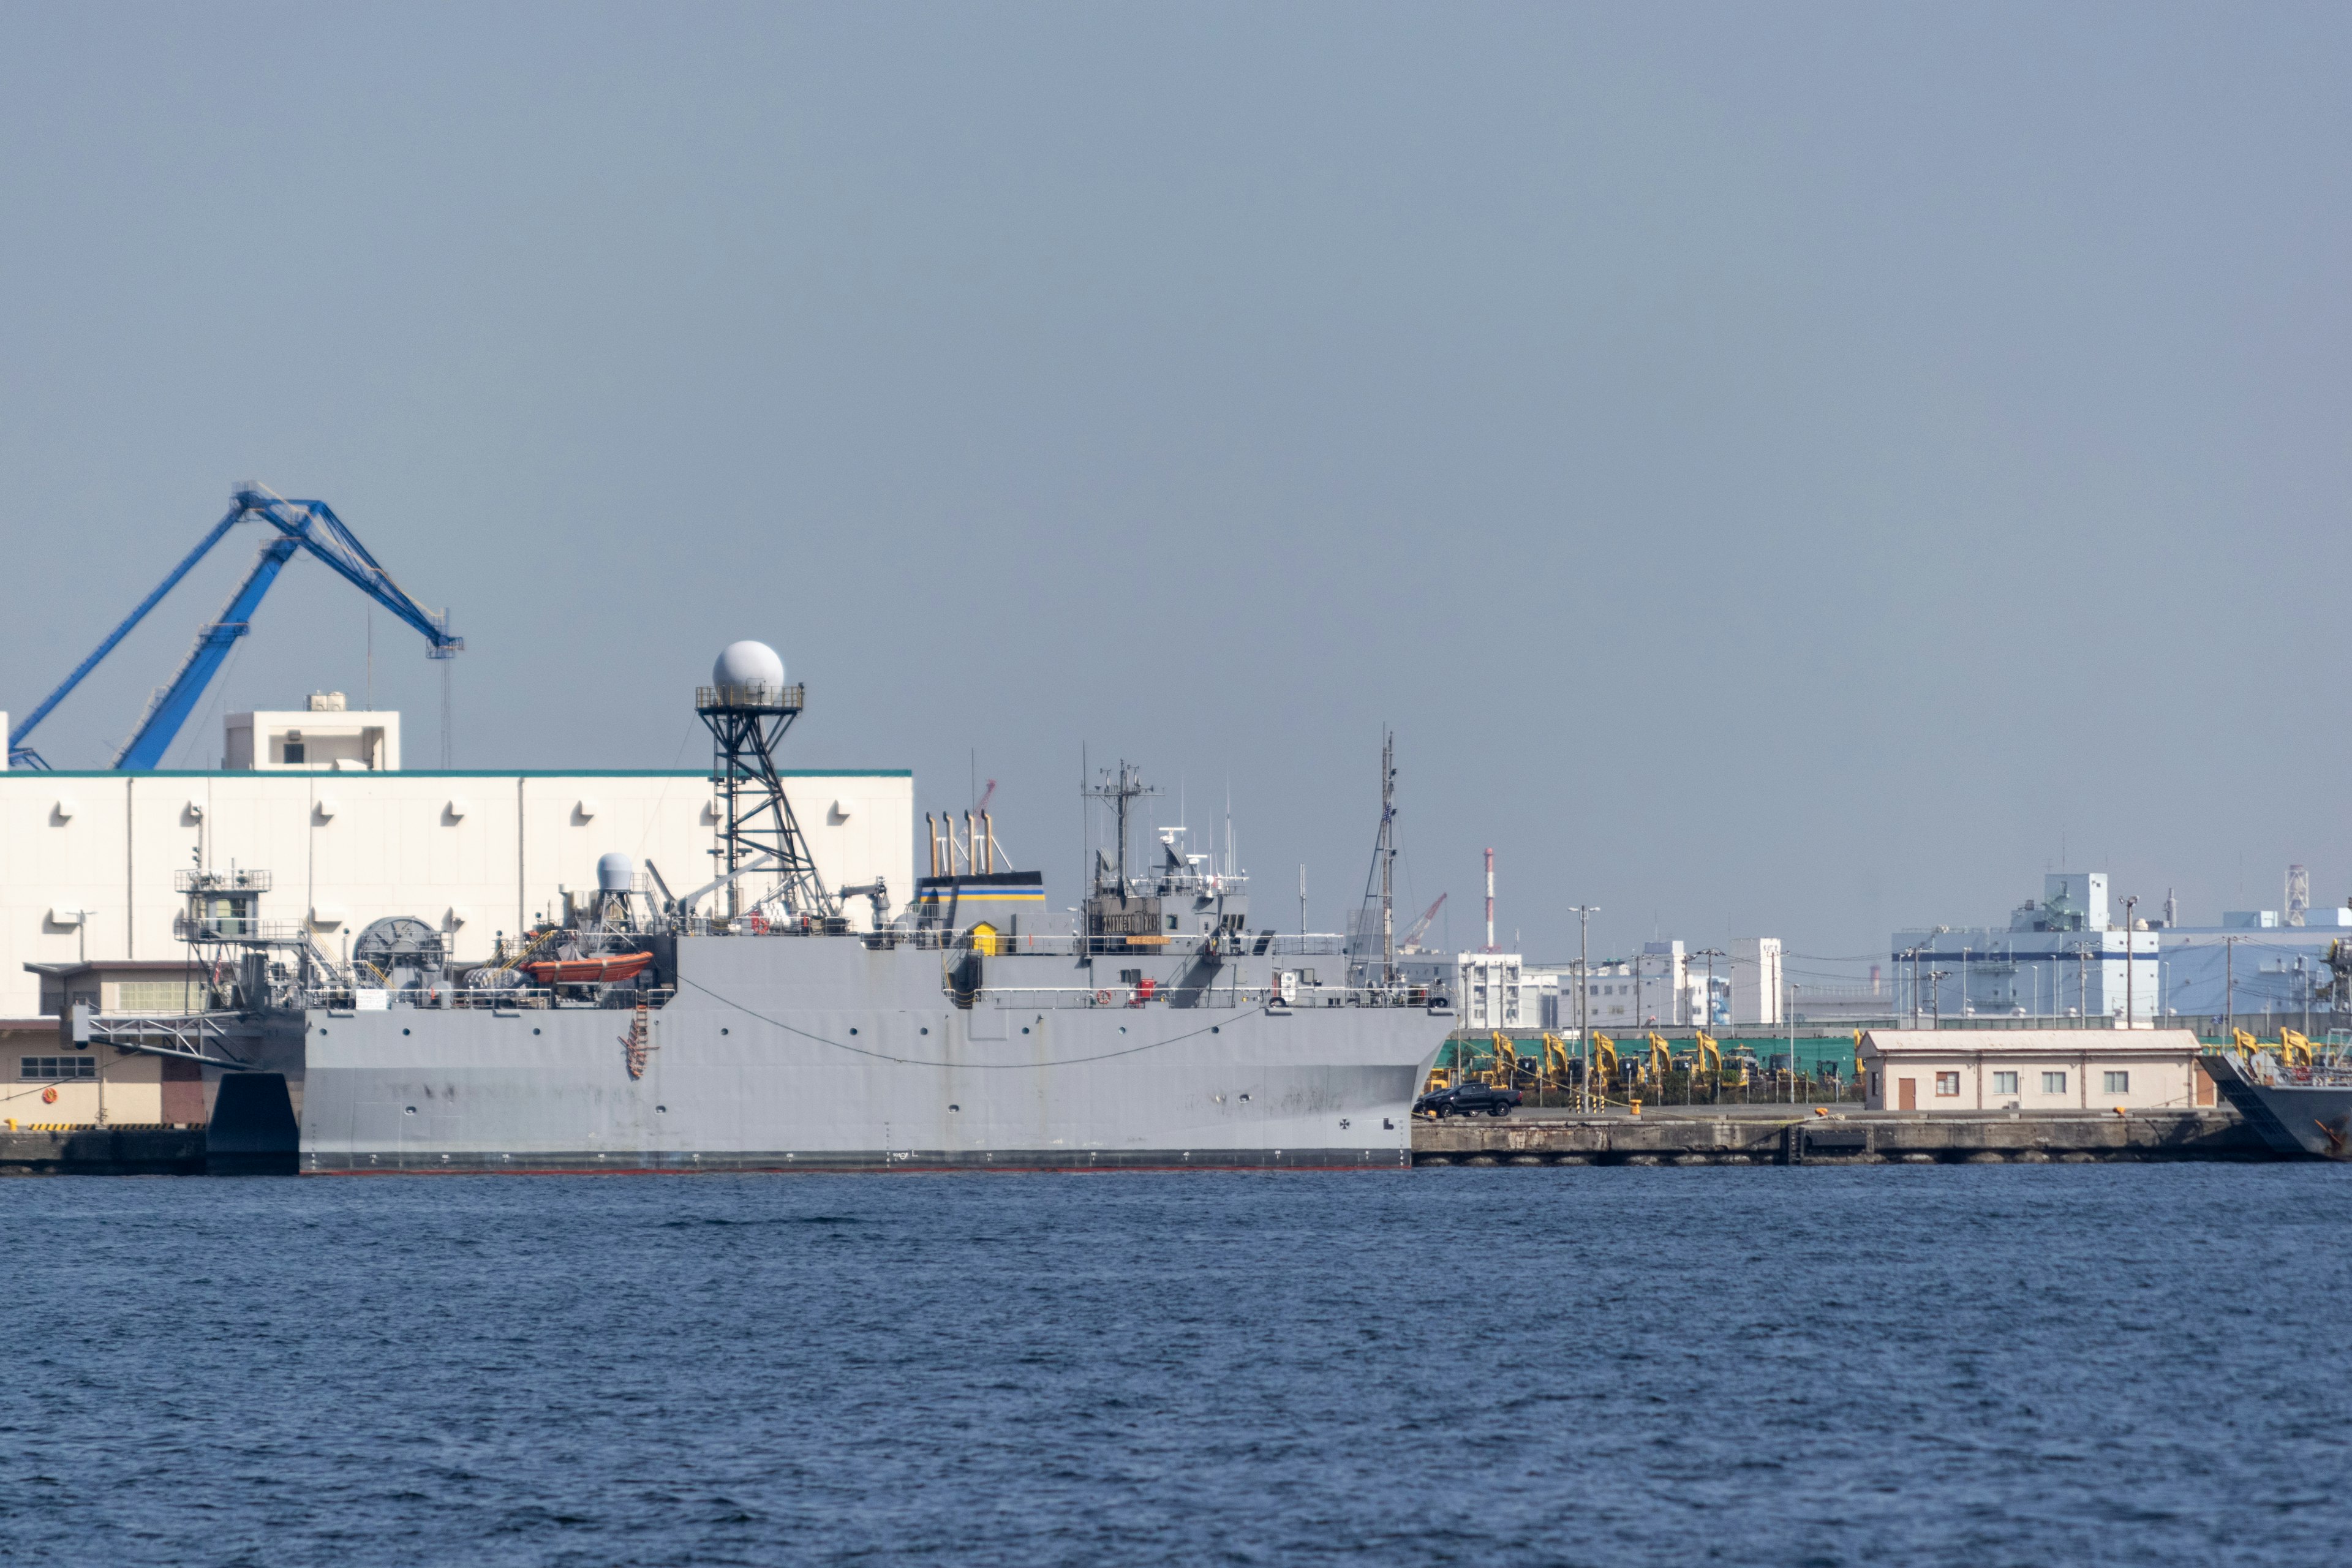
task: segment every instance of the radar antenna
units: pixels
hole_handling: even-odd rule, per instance
[[[780,659],[775,678],[728,680],[698,689],[696,708],[714,738],[713,783],[718,795],[718,857],[727,883],[730,919],[745,913],[740,874],[746,871],[774,872],[777,888],[762,903],[779,904],[793,920],[835,921],[840,917],[839,902],[824,886],[774,762],[774,749],[804,706],[804,686],[782,683]]]

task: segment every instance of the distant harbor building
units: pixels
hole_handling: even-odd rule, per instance
[[[1454,954],[1400,953],[1395,962],[1399,975],[1405,983],[1447,992],[1454,999],[1460,1030],[1529,1030],[1558,1026],[1552,1018],[1559,984],[1556,973],[1547,970],[1528,973],[1520,954],[1470,951]]]
[[[1945,927],[1895,931],[1890,943],[1901,1011],[1924,1022],[1975,1016],[2105,1016],[2122,1021],[2128,1006],[2132,1026],[2148,1026],[2164,1010],[2158,941],[2151,931],[2126,931],[2110,919],[2108,878],[2101,873],[2056,873],[2046,876],[2043,898],[2020,906],[2006,927]]]
[[[1733,938],[1730,952],[1731,974],[1731,1023],[1736,1026],[1778,1025],[1783,1021],[1782,944],[1780,939],[1766,937]]]
[[[2292,896],[2285,921],[2276,910],[2228,910],[2215,926],[2189,926],[2141,916],[2126,931],[2105,873],[2049,874],[2042,900],[2020,905],[2006,927],[1942,927],[1894,932],[1891,953],[1901,1014],[1922,1020],[1997,1016],[2102,1017],[2120,1021],[2128,1006],[2137,1026],[2168,1016],[2205,1020],[2289,1015],[2323,1029],[2344,1016],[2352,985],[2352,909],[2300,909]],[[2294,868],[2288,879],[2290,895],[2299,892]]]
[[[1585,977],[1584,1018],[1602,1034],[1619,1028],[1700,1026],[1724,1022],[1729,978],[1727,966],[1718,960],[1715,972],[1716,1003],[1710,1009],[1707,996],[1708,976],[1704,963],[1679,941],[1648,942],[1631,957],[1593,960]],[[1528,967],[1530,983],[1538,978],[1550,986],[1547,1027],[1573,1032],[1579,1025],[1577,965],[1571,963]]]

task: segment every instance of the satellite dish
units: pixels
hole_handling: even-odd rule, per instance
[[[353,943],[352,955],[355,963],[365,963],[388,979],[395,967],[419,971],[439,969],[445,959],[445,943],[440,931],[416,917],[392,916],[380,919],[367,926]]]

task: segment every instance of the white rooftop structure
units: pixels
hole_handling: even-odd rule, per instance
[[[225,721],[224,769],[232,771],[348,772],[389,772],[400,770],[400,714],[396,711],[349,710],[343,692],[315,692],[300,710],[259,710],[228,714]]]

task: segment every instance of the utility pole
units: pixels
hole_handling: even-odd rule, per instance
[[[1580,955],[1577,965],[1578,982],[1578,1027],[1583,1059],[1580,1090],[1580,1110],[1591,1110],[1591,1077],[1592,1058],[1589,1023],[1589,921],[1591,914],[1599,911],[1599,906],[1574,906],[1571,910],[1580,917]]]
[[[1790,980],[1788,986],[1789,1033],[1790,1067],[1790,1104],[1795,1105],[1797,1097],[1796,1085],[1797,1067],[1795,1011],[1798,984]]]
[[[2136,1026],[2136,1005],[2134,998],[2134,910],[2137,900],[2137,894],[2126,897],[2126,1007],[2124,1026],[2128,1029]]]
[[[1706,988],[1701,1010],[1704,1021],[1702,1026],[1711,1030],[1715,1024],[1712,1014],[1712,978],[1714,959],[1727,956],[1722,951],[1710,948],[1691,955],[1707,959]]]
[[[2235,1022],[2234,1017],[2234,948],[2240,938],[2226,935],[2223,939],[2225,949],[2225,1005],[2226,1025],[2234,1041]]]

